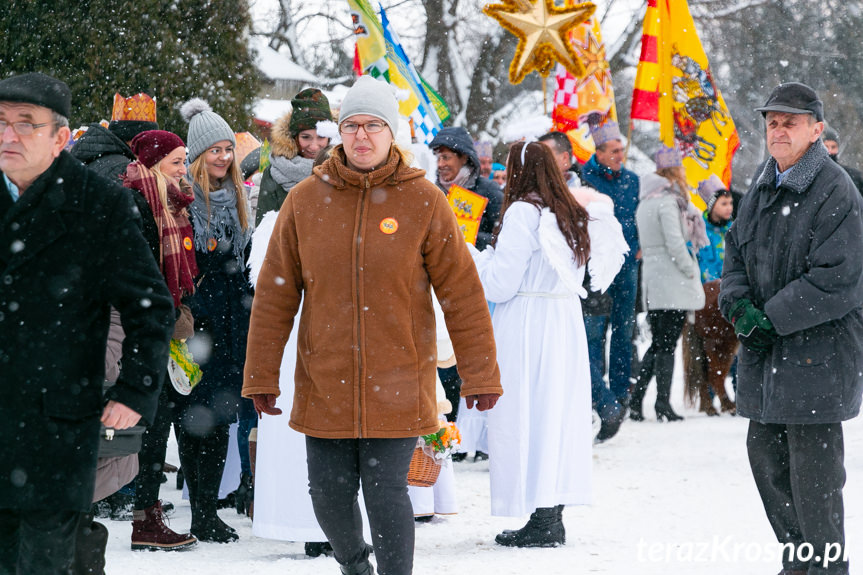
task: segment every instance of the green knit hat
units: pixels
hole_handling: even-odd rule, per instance
[[[291,135],[295,137],[302,131],[316,128],[318,122],[323,121],[332,121],[332,116],[328,100],[320,90],[312,88],[307,88],[298,93],[291,101],[292,109],[293,109],[289,127]]]

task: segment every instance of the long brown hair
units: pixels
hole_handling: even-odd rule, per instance
[[[576,263],[581,266],[585,265],[590,255],[590,239],[588,231],[588,222],[590,218],[585,208],[576,202],[563,177],[548,146],[538,142],[523,143],[519,142],[510,147],[507,163],[507,181],[504,191],[504,199],[501,217],[495,236],[494,244],[506,211],[514,201],[524,201],[540,208],[548,207],[555,215],[558,225],[574,255]],[[522,150],[525,146],[524,155],[524,163],[522,163]]]
[[[244,230],[248,229],[249,225],[247,207],[247,200],[241,171],[235,153],[226,177],[232,180],[237,196],[237,210],[240,227]],[[197,157],[190,165],[188,171],[188,176],[191,180],[199,185],[203,192],[206,206],[208,211],[208,223],[209,221],[209,196],[210,192],[216,190],[217,182],[211,182],[209,175],[207,171],[204,156],[205,152]]]

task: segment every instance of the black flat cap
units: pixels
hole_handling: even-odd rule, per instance
[[[71,91],[65,83],[50,76],[37,72],[13,76],[0,81],[0,101],[26,103],[44,107],[49,109],[69,119],[71,104]]]
[[[824,121],[823,105],[812,88],[804,84],[795,82],[789,82],[778,85],[770,95],[765,105],[756,109],[766,117],[766,113],[770,111],[798,114],[812,114],[817,121]]]

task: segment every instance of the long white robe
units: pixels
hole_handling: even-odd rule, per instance
[[[507,209],[495,249],[474,253],[487,300],[497,303],[493,323],[504,393],[488,417],[489,453],[492,515],[522,516],[538,508],[589,503],[591,490],[591,459],[592,445],[590,381],[587,342],[583,323],[580,298],[586,295],[582,287],[585,267],[577,266],[552,213],[523,202],[515,202]],[[614,250],[606,255],[595,239],[606,220],[601,218],[588,224],[595,257],[603,263],[596,268],[614,269],[593,278],[592,287],[606,288],[621,265],[623,258],[619,243],[614,241]]]

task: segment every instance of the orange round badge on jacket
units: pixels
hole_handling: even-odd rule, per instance
[[[192,241],[190,237],[186,236],[187,237],[184,237],[183,242],[184,248],[188,251],[192,251],[193,247]]]
[[[390,217],[382,220],[380,224],[380,229],[383,233],[388,234],[392,234],[396,232],[398,228],[398,223],[396,219]]]

